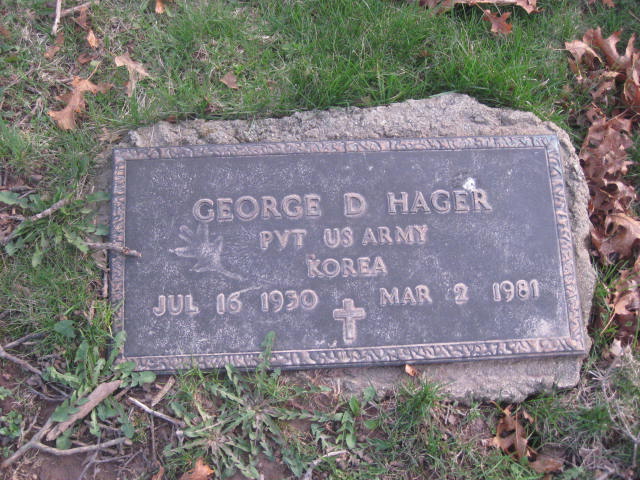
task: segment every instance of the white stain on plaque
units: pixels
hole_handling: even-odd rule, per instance
[[[471,191],[475,191],[476,189],[476,182],[474,178],[470,177],[465,180],[465,181],[462,186],[464,190]]]

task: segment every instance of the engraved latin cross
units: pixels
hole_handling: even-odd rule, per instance
[[[355,340],[357,335],[356,324],[356,320],[362,320],[366,318],[366,312],[364,308],[356,308],[354,304],[354,300],[350,298],[345,298],[342,302],[343,308],[333,309],[333,316],[334,320],[343,322],[343,339],[346,345],[352,344]]]

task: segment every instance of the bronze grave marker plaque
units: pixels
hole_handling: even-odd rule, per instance
[[[230,363],[247,369],[258,363],[261,343],[270,330],[276,333],[272,365],[285,368],[394,364],[583,354],[585,349],[573,259],[573,248],[557,138],[553,136],[519,136],[275,143],[127,149],[115,150],[111,241],[141,252],[142,258],[111,255],[111,294],[117,312],[116,327],[127,335],[122,358],[135,361],[139,369],[172,370],[196,364],[203,368],[218,368]]]

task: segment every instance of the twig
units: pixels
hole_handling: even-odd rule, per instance
[[[29,334],[11,342],[3,346],[4,349],[8,349],[16,347],[27,341],[35,338],[39,338],[43,336],[43,333],[39,332],[34,332]]]
[[[30,449],[40,443],[40,439],[46,434],[51,427],[53,423],[51,416],[39,431],[25,444],[16,451],[12,456],[5,460],[0,465],[0,469],[6,468],[16,461]]]
[[[162,419],[181,428],[187,427],[185,423],[179,420],[157,411],[150,408],[134,398],[128,396],[128,400],[146,412],[157,417]]]
[[[67,197],[60,200],[41,212],[30,217],[25,218],[23,221],[36,221],[51,215],[60,209],[68,204],[72,201],[72,197]],[[13,238],[15,234],[18,230],[17,226],[11,233],[2,240],[2,243],[5,245],[9,243]]]
[[[72,7],[62,10],[61,15],[62,18],[74,14],[74,13],[90,6],[94,4],[99,3],[99,0],[92,0],[94,1],[89,1],[85,3]]]
[[[40,370],[32,366],[27,362],[13,355],[12,355],[5,351],[4,347],[0,346],[0,359],[8,360],[18,365],[27,370],[40,376],[44,373]]]
[[[73,448],[65,450],[61,450],[53,447],[50,447],[39,442],[34,442],[33,447],[50,454],[61,456],[66,456],[95,451],[95,450],[107,448],[125,443],[130,440],[125,437],[119,438],[102,443],[80,447]]]
[[[60,402],[70,397],[68,396],[70,395],[62,395],[55,397],[50,396],[43,393],[28,385],[24,386],[31,392],[41,398],[42,398],[47,401],[54,402]]]
[[[120,379],[112,382],[106,382],[99,385],[86,397],[86,402],[78,406],[78,411],[70,416],[67,420],[56,425],[47,435],[47,440],[50,441],[55,440],[58,436],[64,432],[78,420],[83,418],[89,414],[94,408],[121,386],[122,382]]]
[[[324,459],[335,456],[342,455],[348,452],[345,450],[340,450],[338,451],[330,452],[315,460],[311,463],[308,469],[304,475],[301,480],[312,480],[313,469],[319,465]]]
[[[101,243],[86,242],[85,244],[92,250],[101,250],[103,249],[115,251],[122,254],[126,256],[133,256],[138,258],[143,257],[141,253],[137,251],[124,246],[109,242]]]
[[[61,16],[62,0],[56,0],[55,15],[54,24],[53,22],[52,31],[52,35],[56,36]]]
[[[26,220],[32,221],[36,221],[49,216],[70,203],[73,199],[71,197],[67,197],[60,200],[41,212],[30,217]]]

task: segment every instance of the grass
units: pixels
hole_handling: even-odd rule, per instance
[[[640,5],[636,0],[617,0],[615,10],[580,0],[538,0],[543,12],[532,16],[512,7],[513,35],[492,36],[479,8],[461,6],[440,15],[392,0],[179,1],[167,5],[167,15],[154,15],[152,1],[102,1],[90,8],[90,24],[102,44],[95,53],[85,42],[86,33],[67,17],[61,24],[65,43],[51,60],[43,56],[51,44],[52,3],[46,0],[7,0],[0,6],[1,24],[9,33],[0,37],[0,165],[11,187],[25,186],[27,195],[38,195],[40,210],[67,196],[74,204],[32,227],[33,237],[14,255],[0,255],[0,314],[0,338],[2,345],[31,332],[43,335],[21,351],[50,376],[46,396],[71,399],[60,407],[60,416],[73,410],[73,401],[104,381],[121,378],[128,385],[147,385],[131,391],[143,395],[151,380],[109,364],[112,310],[102,293],[102,256],[83,253],[63,232],[84,232],[96,222],[84,209],[95,176],[104,170],[109,146],[128,130],[162,120],[250,118],[287,115],[294,111],[341,106],[374,106],[451,91],[467,93],[488,104],[531,111],[568,129],[578,146],[584,133],[578,115],[591,99],[573,83],[563,43],[581,37],[586,29],[601,26],[606,36],[621,28],[624,43],[639,25]],[[452,478],[540,478],[528,465],[482,445],[481,440],[492,436],[499,412],[493,405],[460,406],[444,400],[435,386],[410,382],[393,396],[381,397],[373,391],[360,399],[342,398],[264,370],[252,374],[184,372],[173,390],[158,407],[189,425],[179,436],[167,431],[157,450],[170,478],[185,471],[202,454],[220,475],[238,469],[254,477],[256,469],[271,465],[273,476],[301,475],[313,462],[332,450],[347,450],[348,454],[321,459],[314,471],[324,478]],[[592,331],[596,347],[586,365],[581,385],[573,391],[534,397],[523,405],[537,421],[528,433],[535,448],[564,448],[567,469],[555,478],[596,478],[598,469],[621,475],[632,464],[633,444],[621,425],[639,385],[635,376],[602,376],[603,355],[616,333],[611,326]],[[121,399],[107,401],[81,427],[70,431],[60,444],[123,433],[142,446],[151,440],[150,418]],[[31,420],[45,393],[12,372],[9,387],[16,402],[0,411],[1,454],[6,456],[15,450],[20,417]],[[79,115],[77,130],[61,131],[46,112],[61,109],[73,75],[115,85],[108,93],[86,96],[87,110]],[[127,52],[149,72],[129,98],[125,93],[126,69],[116,67],[112,58]],[[601,305],[621,266],[602,271],[595,302]],[[219,81],[229,71],[237,76],[240,89],[231,90]],[[611,402],[599,386],[610,381],[618,396]],[[94,60],[81,65],[78,55],[96,53]],[[40,263],[34,268],[33,257],[40,250]],[[588,371],[601,372],[596,379]]]

